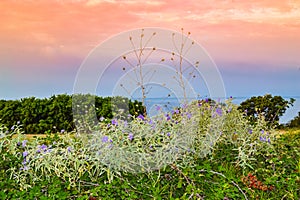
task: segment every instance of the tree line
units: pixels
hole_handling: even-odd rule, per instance
[[[16,123],[22,125],[23,132],[32,134],[50,132],[57,132],[72,131],[76,128],[73,118],[79,119],[78,115],[83,116],[92,109],[95,112],[97,119],[103,118],[107,119],[111,119],[118,110],[117,109],[129,110],[129,112],[133,117],[143,113],[144,108],[140,102],[136,101],[132,101],[126,98],[120,97],[101,97],[89,94],[77,94],[75,99],[73,95],[61,94],[59,95],[54,95],[49,98],[45,98],[41,99],[33,97],[23,98],[19,100],[0,100],[0,123],[9,128],[14,129]]]
[[[101,97],[89,94],[77,94],[74,99],[74,95],[60,94],[62,95],[54,95],[49,98],[40,99],[33,97],[23,98],[19,100],[0,100],[0,124],[13,129],[15,124],[17,123],[23,126],[24,133],[36,133],[72,131],[79,127],[75,126],[76,120],[79,120],[79,124],[84,124],[83,121],[93,121],[94,116],[85,115],[88,113],[96,114],[97,119],[111,119],[117,114],[122,115],[121,110],[128,110],[130,115],[137,116],[141,114],[145,114],[145,108],[140,101],[132,101],[123,97]],[[249,121],[255,123],[259,117],[263,117],[269,126],[283,127],[279,123],[279,119],[291,105],[292,107],[295,99],[286,100],[280,96],[273,96],[269,94],[262,96],[252,97],[246,100],[239,105],[239,110],[245,114]],[[300,127],[300,111],[298,115],[284,127]]]

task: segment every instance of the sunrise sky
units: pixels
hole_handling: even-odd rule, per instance
[[[48,97],[54,94],[67,93],[72,93],[73,86],[77,71],[85,57],[98,45],[103,41],[114,35],[127,30],[146,27],[159,27],[180,31],[180,27],[192,33],[191,37],[205,48],[215,62],[222,75],[227,94],[238,97],[247,97],[269,93],[286,97],[300,97],[300,0],[253,0],[249,1],[229,0],[159,0],[17,0],[1,0],[0,5],[0,99],[15,99],[29,96]],[[300,110],[300,103],[296,105],[294,115]]]

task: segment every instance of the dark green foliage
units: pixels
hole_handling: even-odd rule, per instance
[[[298,112],[298,116],[297,116],[288,123],[287,126],[290,128],[300,128],[300,112]]]
[[[60,132],[61,130],[72,131],[75,129],[75,125],[73,121],[73,114],[72,105],[79,105],[75,107],[77,115],[84,116],[85,111],[93,111],[98,119],[102,117],[110,120],[118,109],[125,109],[129,106],[129,113],[136,116],[143,112],[143,108],[140,102],[133,102],[125,98],[119,97],[100,97],[93,95],[77,95],[74,102],[74,98],[72,96],[65,94],[54,95],[49,98],[39,99],[34,97],[24,98],[20,100],[0,100],[0,117],[1,123],[8,127],[12,127],[18,121],[23,127],[24,133],[28,133],[32,134],[50,132]]]
[[[250,98],[240,104],[239,109],[240,110],[245,113],[245,114],[252,123],[254,123],[257,121],[258,117],[262,116],[266,119],[265,120],[269,126],[278,125],[279,121],[279,117],[283,115],[285,113],[286,109],[293,105],[295,99],[291,98],[289,101],[284,99],[280,96],[273,96],[269,94],[267,94],[263,96],[255,96]]]

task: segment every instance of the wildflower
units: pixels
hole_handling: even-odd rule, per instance
[[[11,130],[14,130],[15,128],[14,124],[11,128]]]
[[[156,108],[157,112],[158,111],[162,108],[161,107],[157,105]]]
[[[169,132],[168,131],[167,136],[170,137],[171,133]]]
[[[252,129],[249,129],[248,133],[249,131],[249,134],[252,134],[253,130],[252,132]]]
[[[24,158],[28,155],[28,152],[26,151],[25,150],[22,154]]]
[[[24,167],[20,168],[20,170],[24,170],[25,171],[29,170],[28,166],[25,165]]]
[[[22,147],[25,147],[27,142],[29,142],[27,140],[23,140],[22,143]]]
[[[128,138],[131,142],[132,141],[134,137],[135,136],[131,133],[129,133]]]
[[[264,130],[261,130],[261,133],[264,134]]]
[[[153,121],[150,119],[148,122],[149,125],[153,125]]]
[[[102,122],[102,120],[103,122],[105,118],[102,116],[98,119]]]
[[[26,165],[27,162],[25,157],[22,162],[23,165]]]
[[[144,121],[145,119],[143,115],[141,114],[137,116],[139,117],[136,117]]]
[[[271,143],[270,138],[268,138],[267,142],[270,143]]]
[[[103,136],[102,141],[103,142],[105,143],[108,142],[108,138],[109,140],[108,136]]]
[[[266,140],[266,138],[261,136],[260,137],[260,141],[265,142]]]
[[[21,124],[20,123],[20,121],[17,121],[17,125]]]
[[[169,115],[170,114],[166,114],[165,116],[167,121],[171,119]]]
[[[189,119],[193,116],[192,115],[191,113],[187,113],[188,120]]]
[[[17,146],[20,146],[22,144],[19,142],[18,141]]]
[[[209,101],[208,97],[207,99],[206,97],[205,102],[208,103]]]
[[[118,126],[118,121],[115,119],[114,119],[111,121],[112,125]]]
[[[221,108],[217,108],[216,111],[216,113],[220,116],[222,116],[222,109]]]
[[[45,151],[48,147],[46,146],[48,145],[42,144],[40,147],[40,149]]]
[[[68,152],[70,153],[72,150],[73,149],[69,146],[67,149]]]
[[[64,133],[66,131],[63,129],[62,128],[61,133]]]

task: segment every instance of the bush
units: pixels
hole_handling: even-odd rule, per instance
[[[137,116],[143,112],[143,107],[140,102],[135,101],[133,102],[126,98],[118,97],[107,97],[105,98],[92,95],[85,95],[77,94],[75,99],[69,95],[64,94],[60,95],[54,95],[50,98],[38,99],[34,97],[26,98],[19,100],[0,100],[0,122],[7,127],[13,127],[13,123],[18,122],[22,124],[23,126],[24,133],[29,134],[33,134],[49,132],[53,133],[60,132],[71,132],[76,128],[72,117],[79,119],[78,115],[82,115],[87,111],[96,113],[97,120],[101,117],[111,119],[115,110],[129,107],[129,113],[132,115]],[[72,110],[72,102],[76,106]],[[73,115],[73,111],[76,111],[77,115]]]

